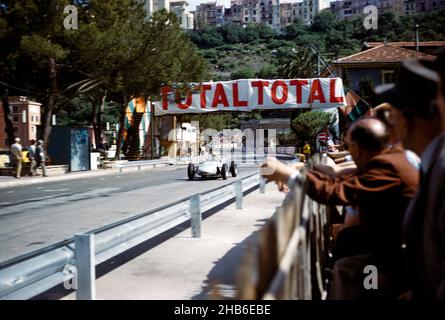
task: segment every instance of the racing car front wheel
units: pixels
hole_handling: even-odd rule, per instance
[[[187,172],[188,176],[189,181],[190,180],[194,180],[195,174],[195,168],[194,164],[190,163],[189,163]]]
[[[223,164],[221,171],[222,176],[223,180],[227,180],[228,168],[227,164]]]
[[[236,177],[237,175],[237,167],[234,161],[231,161],[230,166],[230,170],[232,177]]]

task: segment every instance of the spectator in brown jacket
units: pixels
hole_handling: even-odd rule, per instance
[[[333,287],[331,298],[338,299],[352,299],[368,295],[363,287],[364,267],[370,264],[375,265],[378,269],[381,282],[377,294],[386,297],[394,298],[402,292],[401,284],[398,276],[402,267],[401,248],[401,225],[404,213],[417,188],[418,180],[418,173],[406,158],[403,149],[388,145],[388,134],[383,123],[377,119],[369,118],[359,120],[352,125],[348,132],[346,140],[349,145],[349,149],[358,169],[356,173],[334,178],[326,174],[316,171],[308,171],[306,175],[306,186],[308,194],[314,200],[324,204],[337,205],[350,205],[358,208],[361,227],[365,240],[358,255],[344,258],[337,261],[334,266],[333,275]],[[262,166],[263,174],[266,178],[284,183],[292,184],[301,177],[301,173],[291,169],[276,160],[271,159]]]

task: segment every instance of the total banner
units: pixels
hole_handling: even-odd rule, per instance
[[[219,111],[246,111],[270,109],[292,109],[301,108],[322,109],[335,108],[344,106],[345,99],[342,78],[313,78],[311,79],[280,79],[274,80],[252,79],[218,82],[207,82],[195,85],[181,94],[179,90],[166,86],[161,89],[161,101],[154,102],[155,116],[170,114],[199,113]]]

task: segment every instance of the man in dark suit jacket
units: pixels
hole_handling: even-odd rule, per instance
[[[400,291],[400,283],[398,275],[402,266],[401,249],[401,225],[404,213],[417,188],[418,180],[418,174],[416,170],[408,161],[402,148],[398,147],[391,147],[387,144],[388,134],[383,123],[377,119],[367,118],[355,122],[349,130],[346,138],[351,155],[357,165],[358,169],[356,173],[333,178],[329,175],[313,170],[307,172],[306,179],[307,194],[313,199],[323,204],[340,205],[349,205],[357,207],[360,215],[360,225],[363,231],[365,242],[361,251],[370,253],[363,256],[346,257],[337,261],[334,266],[333,291],[331,297],[337,299],[350,299],[357,298],[364,293],[363,282],[363,269],[368,263],[376,266],[380,275],[385,275],[388,291],[382,288],[379,292],[383,295],[388,292],[392,298]],[[263,175],[267,178],[278,182],[292,184],[302,174],[289,168],[275,160],[270,160],[262,165]]]
[[[404,232],[404,247],[406,255],[406,285],[411,288],[409,296],[414,299],[445,299],[445,241],[445,212],[443,196],[445,195],[445,153],[443,152],[444,138],[441,132],[439,111],[435,103],[437,84],[439,79],[436,62],[431,60],[411,60],[402,64],[399,79],[395,84],[386,85],[376,88],[376,92],[387,102],[391,103],[395,109],[395,124],[404,147],[411,149],[421,157],[421,182],[415,197],[406,212],[403,226]]]

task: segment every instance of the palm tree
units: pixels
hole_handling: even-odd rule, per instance
[[[310,48],[306,47],[300,47],[297,49],[293,49],[288,61],[282,67],[281,73],[283,77],[291,79],[294,78],[309,78],[313,77],[316,73],[317,69],[317,57]]]

